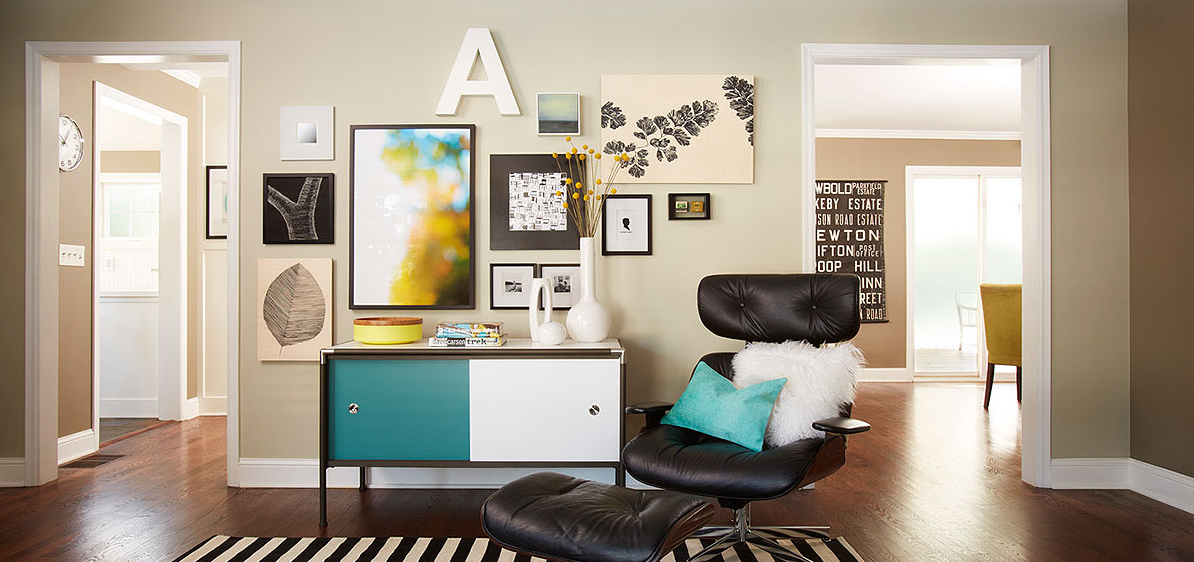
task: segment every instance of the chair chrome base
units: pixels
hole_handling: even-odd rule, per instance
[[[716,538],[715,542],[689,558],[689,562],[707,562],[740,543],[745,543],[758,548],[766,552],[778,561],[793,562],[813,562],[813,561],[778,543],[772,536],[787,538],[786,532],[796,531],[817,538],[829,538],[827,526],[800,527],[796,526],[771,526],[751,527],[749,522],[750,516],[750,504],[734,511],[734,526],[707,526],[696,532],[692,537],[705,539]]]

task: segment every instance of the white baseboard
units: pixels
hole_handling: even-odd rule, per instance
[[[857,382],[911,382],[912,378],[906,368],[864,368],[857,378]]]
[[[1052,487],[1056,489],[1123,489],[1130,490],[1190,513],[1194,513],[1194,478],[1131,458],[1070,458],[1066,459],[1054,459],[1051,464]]]
[[[95,433],[93,429],[89,429],[58,438],[58,465],[62,465],[95,452],[97,449],[97,443]]]
[[[25,468],[24,459],[19,457],[11,458],[0,458],[0,487],[21,487],[25,485]]]
[[[387,467],[369,469],[368,486],[378,488],[398,488],[495,489],[519,477],[546,470],[610,484],[614,484],[614,471],[610,468],[394,468]],[[318,459],[242,458],[239,464],[240,487],[261,488],[318,488]],[[328,470],[328,488],[355,488],[359,486],[359,469],[352,467],[339,467]]]
[[[204,416],[216,416],[227,415],[227,396],[201,396],[199,399],[199,415]]]
[[[159,418],[158,402],[157,398],[101,398],[99,406],[100,410],[100,417],[139,418]]]
[[[181,419],[186,420],[192,419],[200,415],[200,401],[198,397],[194,398],[191,398],[184,401],[182,406]]]

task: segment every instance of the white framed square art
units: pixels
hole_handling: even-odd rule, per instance
[[[334,160],[334,106],[281,106],[279,120],[280,160]]]

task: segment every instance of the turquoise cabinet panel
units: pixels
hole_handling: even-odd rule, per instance
[[[469,460],[469,362],[465,360],[416,360],[332,359],[328,366],[328,458],[334,460]]]

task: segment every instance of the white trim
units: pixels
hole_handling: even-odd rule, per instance
[[[201,396],[199,399],[199,416],[218,416],[227,415],[227,396]]]
[[[192,87],[198,89],[201,84],[201,77],[194,72],[188,70],[174,69],[166,69],[160,71],[178,80],[183,82]]]
[[[1051,467],[1052,488],[1057,489],[1123,489],[1133,491],[1155,500],[1194,514],[1194,478],[1132,458],[1066,458],[1052,460]]]
[[[946,140],[1020,140],[1022,134],[1018,131],[963,131],[941,130],[907,130],[885,129],[840,129],[818,128],[815,132],[816,138],[863,138],[886,139],[923,139]]]
[[[544,468],[387,468],[369,468],[368,485],[374,488],[409,489],[475,489],[497,488],[517,478],[545,470]],[[240,487],[283,488],[318,488],[319,459],[271,458],[243,458],[239,464]],[[328,470],[328,488],[357,488],[359,484],[359,469],[355,467],[339,467]],[[610,484],[614,483],[614,470],[610,468],[551,468],[552,471]]]
[[[181,416],[181,420],[188,420],[200,416],[200,401],[199,397],[193,397],[184,401],[182,405]]]
[[[25,458],[17,457],[0,458],[0,488],[7,487],[21,487],[26,485],[25,480]]]
[[[161,181],[161,173],[139,172],[109,172],[105,173],[99,173],[99,183],[142,183],[159,184]],[[120,152],[118,151],[104,151],[107,152]]]
[[[1194,478],[1135,459],[1129,459],[1129,481],[1130,489],[1148,497],[1190,513],[1194,513]]]
[[[159,419],[158,398],[100,398],[97,418],[148,418]]]
[[[985,373],[980,377],[976,373],[967,371],[968,372],[950,372],[916,373],[913,378],[913,381],[918,383],[945,382],[962,382],[985,383]],[[1015,382],[1015,377],[1014,373],[997,373],[994,379],[995,382]]]
[[[90,428],[67,436],[58,438],[57,443],[57,457],[59,466],[65,464],[98,451],[97,436],[97,432]]]
[[[1023,315],[1024,381],[1021,444],[1021,476],[1024,481],[1037,487],[1049,487],[1051,475],[1051,352],[1051,258],[1050,209],[1049,46],[985,45],[907,45],[803,44],[801,48],[802,136],[803,161],[802,168],[802,262],[805,271],[815,271],[815,220],[814,191],[816,178],[815,91],[815,63],[851,64],[911,64],[930,61],[964,62],[968,59],[1018,59],[1022,69],[1021,169],[1024,182],[1024,309],[1040,313]]]
[[[907,368],[864,368],[861,373],[857,376],[857,382],[912,382],[912,378]]]

